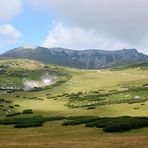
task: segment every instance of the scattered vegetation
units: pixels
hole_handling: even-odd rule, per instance
[[[6,115],[6,117],[11,117],[22,114],[21,112],[17,112],[15,113],[14,113]]]
[[[22,113],[25,114],[32,114],[33,113],[32,109],[25,109],[25,111],[24,109]]]
[[[139,86],[137,87],[133,87],[127,88],[124,90],[119,91],[114,89],[115,90],[103,91],[93,91],[82,93],[78,93],[66,94],[65,96],[69,98],[69,103],[68,101],[67,106],[71,108],[88,107],[89,110],[89,107],[94,106],[104,105],[115,104],[127,103],[130,104],[136,103],[140,103],[148,101],[147,95],[148,87],[143,86]],[[129,96],[128,98],[125,96]],[[135,95],[138,94],[138,96]],[[140,97],[139,95],[140,93]],[[118,99],[115,99],[116,98]]]
[[[40,138],[43,140],[47,138],[49,140],[43,132],[51,133],[48,137],[53,136],[61,140],[65,139],[65,141],[73,139],[73,135],[77,134],[79,141],[81,142],[81,137],[93,139],[101,135],[102,136],[108,137],[114,140],[111,136],[120,136],[122,141],[122,135],[126,136],[125,140],[130,134],[137,135],[137,139],[139,139],[138,134],[142,135],[147,135],[147,128],[141,130],[131,131],[130,133],[120,134],[108,134],[106,133],[102,134],[102,130],[106,132],[122,132],[141,128],[148,127],[147,118],[142,116],[147,116],[148,86],[146,65],[144,65],[140,68],[135,66],[135,68],[125,69],[122,72],[120,69],[112,71],[108,70],[81,70],[69,68],[66,68],[54,65],[46,65],[36,62],[35,64],[28,60],[22,63],[23,59],[15,62],[10,62],[3,64],[9,66],[0,68],[0,125],[11,125],[9,126],[0,126],[2,139],[7,138],[10,136],[15,136],[10,143],[15,141],[18,144],[18,139],[24,140],[24,133],[31,136],[26,140],[33,144],[33,139]],[[53,74],[57,74],[58,77],[57,82],[46,88],[40,90],[35,88],[33,91],[25,92],[17,88],[22,88],[22,80],[24,76],[29,80],[39,80],[44,71]],[[28,130],[21,129],[22,138],[20,134],[20,130],[14,130],[13,128],[32,128]],[[23,111],[27,113],[19,112],[25,109],[30,109],[30,111]],[[43,126],[42,129],[33,128],[33,127]],[[46,122],[48,122],[45,126],[42,125]],[[9,106],[13,106],[15,108],[9,108]],[[35,132],[37,137],[33,137]],[[76,127],[72,127],[72,125],[76,125]],[[85,147],[92,147],[90,145]],[[78,108],[76,109],[70,109],[72,108]],[[124,117],[123,115],[129,115]],[[133,117],[138,116],[140,117]]]
[[[24,117],[6,118],[0,120],[0,125],[14,125],[14,128],[21,128],[36,127],[44,125],[42,124],[48,121],[63,120],[69,120],[62,123],[63,126],[69,126],[76,125],[85,124],[86,127],[90,127],[103,128],[104,131],[107,132],[121,132],[128,131],[132,129],[136,129],[146,127],[148,127],[148,117],[131,117],[127,116],[117,117],[103,117],[103,118],[92,116],[72,116],[68,117],[60,116],[51,116],[47,117],[39,116],[34,116],[30,117]]]
[[[114,117],[110,118],[112,117],[99,118],[95,117],[79,118],[64,122],[63,125],[67,126],[70,125],[76,125],[85,124],[86,127],[90,127],[103,128],[104,131],[107,132],[121,132],[128,131],[134,129],[142,128],[144,127],[148,127],[148,117],[134,117],[125,116],[121,117]]]
[[[31,117],[22,117],[7,118],[7,119],[5,118],[0,120],[0,125],[14,125],[15,128],[21,128],[36,127],[44,125],[42,124],[48,121],[62,120],[67,118],[66,117],[60,116],[52,116],[48,117],[38,116],[33,116]],[[10,115],[8,116],[10,117],[12,115],[13,117],[13,114],[12,114]],[[16,113],[15,114],[16,116]]]
[[[111,69],[112,71],[116,71],[117,69],[117,71],[121,70],[125,70],[131,68],[139,68],[143,70],[148,70],[148,62],[145,62],[141,63],[129,65],[116,67]]]

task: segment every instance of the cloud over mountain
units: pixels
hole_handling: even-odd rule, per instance
[[[97,48],[108,47],[114,49],[118,48],[118,44],[123,47],[126,46],[126,48],[132,48],[130,47],[141,48],[139,49],[145,48],[144,52],[147,53],[148,43],[148,28],[147,30],[148,22],[148,0],[109,0],[111,1],[105,0],[74,0],[76,1],[70,0],[37,0],[39,1],[33,0],[29,0],[30,5],[38,9],[44,9],[48,10],[50,16],[52,16],[58,22],[62,22],[64,27],[66,26],[69,31],[75,27],[86,31],[91,30],[95,31],[95,36],[90,36],[90,38],[94,38],[97,33],[97,39],[99,35],[100,40],[104,40],[104,42],[98,44]],[[96,40],[90,44],[95,44]],[[50,38],[51,36],[50,32],[48,38]],[[110,40],[112,40],[112,44],[110,44]],[[80,42],[83,41],[80,37]],[[63,38],[67,38],[64,35]],[[58,43],[62,43],[66,41],[64,41]],[[75,43],[75,41],[72,42]],[[114,45],[117,44],[117,46]],[[68,42],[67,45],[68,47]]]

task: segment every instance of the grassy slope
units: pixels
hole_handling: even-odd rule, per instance
[[[10,84],[15,85],[21,88],[23,87],[23,79],[26,78],[29,80],[35,80],[40,81],[41,76],[47,72],[49,74],[61,75],[64,71],[60,66],[47,65],[40,62],[38,62],[31,60],[23,59],[25,60],[17,60],[13,59],[11,60],[4,60],[0,61],[0,68],[5,70],[3,71],[5,72],[1,71],[3,72],[0,71],[0,78],[1,76],[0,82],[0,86],[6,86]]]
[[[120,112],[122,112],[127,115],[133,115],[129,112],[133,112],[133,107],[129,108],[130,110],[128,111],[124,109],[124,106],[132,106],[128,104],[123,104],[123,111],[118,112],[116,111],[117,105],[109,105],[101,107],[97,107],[97,109],[96,110],[92,111],[88,111],[85,109],[70,109],[63,105],[68,101],[68,100],[64,98],[60,98],[57,100],[51,99],[47,99],[47,98],[46,94],[50,94],[54,96],[67,92],[69,93],[72,92],[82,91],[84,92],[92,90],[96,90],[104,88],[105,89],[111,89],[120,88],[119,84],[125,83],[128,85],[132,85],[137,82],[137,85],[144,84],[148,81],[146,78],[141,76],[142,75],[147,75],[148,71],[127,70],[123,72],[136,74],[138,76],[126,75],[122,75],[123,71],[114,71],[116,72],[104,71],[100,72],[94,71],[79,71],[71,69],[73,70],[69,73],[73,73],[73,78],[65,83],[59,86],[57,90],[57,87],[56,87],[50,90],[46,90],[41,92],[35,93],[29,93],[25,94],[24,92],[19,92],[18,95],[28,97],[33,95],[34,96],[38,96],[38,98],[43,99],[45,101],[37,100],[36,101],[32,100],[20,99],[16,98],[16,103],[21,104],[23,108],[32,108],[39,112],[43,112],[47,114],[49,113],[54,115],[55,114],[71,114],[72,116],[73,112],[76,115],[83,114],[84,111],[84,114],[94,114],[93,112],[95,111],[98,116],[103,114],[109,116],[114,114],[115,115],[120,115]],[[138,110],[134,110],[135,114],[143,115],[147,115],[146,114],[145,110],[142,111],[144,113],[139,113],[140,111]],[[131,82],[134,81],[134,83]],[[145,107],[144,105],[143,108]],[[111,112],[109,111],[112,110]],[[120,106],[119,109],[120,110]]]
[[[18,92],[11,94],[4,94],[1,90],[0,94],[0,98],[4,98],[13,100],[13,104],[18,104],[21,106],[12,110],[15,111],[21,111],[27,108],[32,108],[37,115],[64,115],[68,116],[73,115],[84,115],[107,116],[119,116],[123,115],[138,116],[148,116],[148,110],[147,108],[148,102],[145,102],[145,105],[141,105],[141,103],[127,104],[127,103],[98,106],[92,110],[88,110],[85,108],[79,108],[71,109],[64,105],[70,100],[64,97],[58,97],[57,100],[53,99],[47,99],[48,95],[55,96],[62,94],[66,92],[68,93],[81,91],[86,92],[93,90],[103,89],[107,90],[116,89],[121,89],[122,84],[128,86],[148,84],[148,71],[135,68],[136,69],[128,69],[112,71],[106,70],[99,71],[95,70],[79,70],[70,68],[65,71],[72,75],[73,75],[72,79],[61,85],[53,88],[38,92],[31,92],[27,93],[23,92]],[[12,147],[19,146],[24,147],[28,146],[35,147],[52,147],[110,147],[146,147],[148,144],[148,132],[147,128],[145,129],[135,130],[127,132],[120,134],[109,134],[105,133],[100,129],[92,129],[86,128],[82,126],[72,127],[65,127],[61,126],[61,122],[56,121],[54,122],[47,122],[43,127],[26,129],[14,129],[10,126],[0,126],[0,130],[1,132],[0,136],[1,140],[0,147]],[[122,96],[118,96],[113,95],[111,99],[115,99]],[[41,100],[29,99],[33,97],[36,97]],[[132,95],[140,95],[140,93]],[[133,109],[137,107],[140,109]],[[19,95],[19,98],[15,97]],[[146,98],[148,95],[145,95]],[[28,68],[28,66],[25,67]]]

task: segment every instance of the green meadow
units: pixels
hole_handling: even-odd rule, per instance
[[[92,127],[94,128],[85,127],[85,125],[81,124],[74,126],[63,126],[62,124],[67,121],[71,117],[75,119],[77,117],[85,117],[89,116],[97,118],[108,118],[112,117],[116,118],[125,116],[132,117],[148,117],[148,63],[127,66],[110,69],[84,70],[54,65],[48,65],[39,62],[23,59],[25,60],[6,60],[0,61],[0,84],[1,88],[0,93],[0,123],[6,120],[10,120],[8,125],[2,124],[0,126],[0,147],[4,148],[7,147],[13,148],[20,147],[37,147],[42,148],[46,147],[61,148],[73,148],[78,147],[83,148],[96,148],[100,147],[103,148],[110,147],[117,148],[121,147],[134,148],[148,147],[148,127],[147,120],[145,126],[141,125],[124,132],[107,132],[100,128]],[[44,72],[48,72],[49,74],[56,75],[57,80],[51,85],[41,89],[37,89],[27,92],[23,91],[23,79],[26,78],[29,80],[40,81],[40,77]],[[20,127],[20,120],[18,124],[20,128],[15,127],[12,121],[17,118],[22,121],[23,126],[28,126],[28,122],[31,123],[31,127]],[[7,86],[13,86],[16,85],[18,89],[13,90],[7,88]],[[43,117],[42,119],[37,119],[33,120],[34,117],[39,117]],[[33,127],[35,123],[39,123],[37,127]],[[31,110],[31,112],[24,112],[24,110]],[[44,117],[48,117],[46,120],[42,121]],[[54,118],[58,116],[58,120]],[[50,120],[51,117],[55,119]]]

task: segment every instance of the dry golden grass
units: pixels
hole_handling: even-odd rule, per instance
[[[147,129],[144,133],[143,130],[139,131],[135,131],[122,134],[121,133],[115,134],[104,133],[101,129],[90,128],[86,128],[82,126],[71,126],[67,127],[61,126],[61,122],[50,122],[46,123],[43,127],[38,128],[22,129],[14,129],[11,127],[0,127],[1,132],[0,137],[0,147],[3,148],[46,148],[47,147],[52,148],[109,148],[107,147],[114,148],[147,148],[148,146],[148,131]]]

